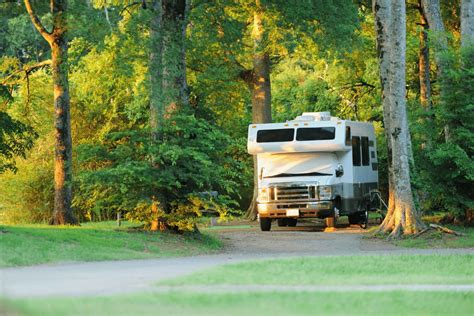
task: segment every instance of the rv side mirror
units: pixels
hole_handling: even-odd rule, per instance
[[[340,164],[336,167],[335,171],[336,177],[341,177],[344,173],[343,166]]]

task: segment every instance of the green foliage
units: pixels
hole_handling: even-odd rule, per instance
[[[290,60],[286,63],[280,63],[274,73],[272,79],[273,93],[272,98],[273,104],[272,108],[274,121],[280,122],[292,119],[304,112],[331,111],[333,115],[336,115],[340,101],[337,95],[331,92],[328,86],[328,82],[322,79],[316,68],[308,63],[304,63],[300,60],[296,61]]]
[[[447,68],[441,78],[440,87],[443,91],[439,106],[435,108],[434,118],[424,120],[427,125],[421,132],[430,136],[421,141],[428,139],[432,143],[431,148],[425,146],[425,150],[419,153],[419,165],[422,169],[420,180],[422,188],[430,194],[425,194],[424,207],[431,210],[440,210],[452,212],[461,215],[465,210],[474,208],[474,197],[472,189],[474,182],[474,163],[472,159],[474,155],[474,48],[470,47],[460,52],[449,52],[443,58]],[[446,131],[449,131],[446,139]]]
[[[0,174],[8,170],[17,171],[15,160],[15,156],[26,157],[26,152],[33,146],[33,142],[37,135],[35,131],[31,127],[26,125],[19,121],[12,118],[5,112],[0,112]]]
[[[45,137],[38,139],[28,155],[28,159],[16,159],[17,173],[7,172],[1,175],[0,188],[0,223],[8,224],[31,223],[46,223],[50,220],[53,207],[54,187],[54,182],[53,161],[52,157],[53,153],[53,133]]]
[[[195,221],[203,209],[213,208],[222,217],[234,212],[231,207],[236,205],[233,197],[237,197],[243,164],[226,153],[233,147],[232,140],[218,129],[205,121],[190,115],[177,115],[170,119],[159,129],[156,142],[152,141],[150,131],[144,130],[113,132],[107,134],[101,143],[80,145],[77,150],[82,171],[78,176],[74,205],[84,216],[89,209],[98,217],[103,213],[121,211],[128,213],[128,218],[149,223],[161,216],[172,227],[182,230],[193,230]],[[214,199],[202,192],[219,191],[219,196]],[[158,210],[158,215],[152,209],[153,204]]]

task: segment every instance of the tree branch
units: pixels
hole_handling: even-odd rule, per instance
[[[51,65],[52,61],[50,60],[46,60],[28,67],[22,67],[22,68],[15,71],[6,77],[5,77],[1,83],[3,85],[4,85],[14,76],[19,73],[24,72],[25,72],[26,75],[30,74],[32,71]]]
[[[33,24],[38,31],[45,39],[50,44],[53,40],[53,35],[45,29],[43,25],[35,13],[32,7],[30,0],[24,0],[24,4]]]
[[[133,14],[129,11],[129,7],[130,8],[137,6],[141,6],[143,10],[144,9],[147,9],[146,1],[142,0],[143,1],[136,1],[128,4],[124,7],[123,7],[119,13],[119,15],[122,15],[124,12],[125,10],[129,15]]]

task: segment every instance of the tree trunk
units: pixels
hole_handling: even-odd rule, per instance
[[[53,28],[52,32],[48,32],[44,27],[37,16],[36,16],[29,0],[24,0],[26,9],[34,25],[38,31],[45,39],[50,44],[52,57],[52,72],[54,95],[55,123],[55,148],[54,179],[55,189],[53,217],[51,223],[56,225],[71,224],[76,224],[77,221],[73,214],[71,206],[72,198],[72,145],[70,115],[70,104],[68,78],[68,51],[67,28],[67,0],[51,0],[51,7],[53,22]]]
[[[152,130],[156,130],[162,124],[163,120],[179,108],[187,107],[188,103],[188,87],[186,77],[186,65],[185,61],[186,51],[185,43],[186,37],[187,18],[189,7],[189,0],[155,0],[152,5],[153,15],[151,22],[150,40],[151,44],[149,59],[150,63],[149,67],[151,88],[150,109],[150,123]]]
[[[440,4],[439,0],[421,0],[422,8],[425,17],[428,24],[429,30],[431,31],[430,44],[434,44],[430,47],[435,49],[435,60],[437,67],[437,77],[439,81],[444,74],[446,70],[446,66],[441,55],[448,50],[448,45],[447,38],[441,14]],[[447,123],[444,128],[445,134],[445,141],[448,142],[451,137],[450,127]],[[440,92],[441,98],[444,92],[441,88]]]
[[[162,8],[163,12],[162,21],[162,94],[165,117],[170,115],[179,108],[188,106],[188,88],[186,78],[185,53],[185,35],[187,19],[188,0],[162,0]]]
[[[270,70],[270,61],[269,56],[266,50],[265,39],[265,33],[262,21],[264,13],[260,0],[255,0],[255,6],[252,36],[254,44],[252,81],[251,85],[252,99],[252,122],[256,124],[265,123],[269,123],[272,121],[271,114],[271,93]],[[257,218],[257,210],[258,182],[258,165],[256,157],[254,157],[254,187],[252,201],[246,213],[247,217],[253,220]]]
[[[162,121],[164,116],[164,107],[162,104],[162,41],[162,7],[161,0],[155,0],[152,5],[153,14],[151,18],[150,27],[150,44],[149,67],[150,93],[150,125],[153,141],[157,141],[157,133],[158,127],[162,125]]]
[[[390,43],[389,22],[391,18],[390,0],[373,0],[373,9],[375,18],[377,53],[380,65],[379,70],[382,92],[383,112],[384,128],[387,145],[388,182],[389,187],[388,204],[388,209],[387,214],[392,214],[394,207],[394,184],[392,162],[392,147],[390,133],[390,101],[389,97],[390,93],[389,70],[390,54]]]
[[[414,204],[410,181],[409,152],[409,134],[406,107],[406,14],[405,0],[391,1],[390,38],[390,55],[389,76],[390,92],[389,96],[390,102],[390,135],[392,147],[392,154],[394,203],[392,212],[388,213],[379,230],[385,232],[391,232],[390,238],[397,238],[403,234],[414,234],[424,228],[424,224],[420,220]]]
[[[54,90],[55,126],[55,188],[54,211],[53,218],[54,224],[63,224],[75,222],[72,212],[71,206],[72,198],[72,145],[70,115],[70,103],[68,81],[67,40],[65,36],[60,36],[51,44],[52,52],[52,70]],[[60,26],[65,28],[65,25]]]
[[[462,0],[461,7],[461,46],[464,47],[474,44],[474,0]]]
[[[430,71],[430,64],[428,42],[428,26],[423,9],[422,5],[420,0],[419,2],[420,24],[422,28],[419,35],[419,72],[420,94],[420,102],[423,107],[427,110],[431,110],[431,94]]]
[[[150,87],[150,125],[152,133],[152,140],[158,143],[158,130],[166,119],[170,117],[174,112],[184,109],[188,107],[188,88],[186,76],[186,64],[185,60],[186,54],[186,35],[187,19],[189,8],[189,0],[154,0],[152,4],[153,15],[151,20],[150,29],[150,46],[149,65]],[[158,229],[163,230],[166,226],[162,219],[157,218],[152,221],[151,230],[157,230]],[[155,196],[152,200],[152,214],[158,214],[156,199]],[[159,203],[166,210],[168,204],[166,200],[162,197]]]

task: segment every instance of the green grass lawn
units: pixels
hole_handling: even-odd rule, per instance
[[[4,301],[3,312],[24,315],[231,315],[382,315],[470,315],[474,307],[474,292],[397,291],[377,292],[364,292],[352,291],[334,292],[300,291],[267,292],[213,293],[184,291],[178,287],[167,293],[151,292],[122,295],[90,297],[25,299]],[[218,285],[223,284],[277,284],[281,285],[306,284],[310,285],[327,284],[337,285],[352,284],[474,284],[474,277],[472,271],[474,256],[470,255],[443,256],[431,255],[405,255],[403,256],[345,256],[279,259],[275,260],[255,261],[222,266],[166,282],[173,285],[192,284]]]
[[[157,293],[145,293],[136,295],[84,298],[37,299],[10,301],[5,309],[23,315],[175,315],[273,315],[405,315],[470,315],[474,307],[474,296],[472,292],[395,292],[366,293],[362,292],[345,293],[337,292],[309,292],[263,293],[216,294],[206,294],[179,292],[161,294]]]
[[[202,254],[213,252],[221,248],[222,244],[218,239],[207,233],[199,236],[181,235],[170,233],[148,232],[130,228],[131,225],[126,223],[118,230],[114,222],[88,223],[78,227],[67,226],[63,227],[40,225],[0,226],[0,266],[20,266],[50,263],[80,261],[121,260],[130,259],[139,259]]]
[[[212,269],[206,270],[184,277],[162,282],[169,285],[198,284],[258,284],[297,285],[301,284],[316,285],[373,284],[474,284],[474,255],[397,255],[395,256],[344,256],[295,258],[285,259],[254,261],[221,266]]]

